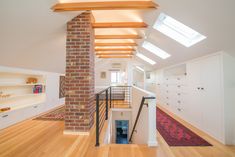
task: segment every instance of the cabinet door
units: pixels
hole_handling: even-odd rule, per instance
[[[200,89],[201,85],[201,62],[199,61],[194,61],[196,62],[191,62],[187,65],[188,85],[188,91],[189,89],[188,96],[188,104],[189,106],[188,115],[190,115],[189,119],[188,120],[194,125],[199,128],[202,128],[202,113],[203,107],[201,97],[201,93]]]
[[[221,76],[222,76],[220,55],[217,55],[204,59],[201,64],[203,66],[201,69],[201,78],[202,86],[201,90],[203,103],[203,116],[204,128],[206,132],[215,137],[218,138],[222,137],[222,127],[223,129],[222,120],[222,114],[223,110],[222,105],[222,81]]]

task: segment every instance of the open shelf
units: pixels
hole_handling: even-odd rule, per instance
[[[0,87],[4,87],[15,86],[29,86],[42,85],[44,86],[46,84],[42,83],[30,84],[23,84],[9,83],[0,83]]]
[[[25,94],[13,95],[9,97],[5,98],[1,98],[0,96],[0,101],[3,100],[11,99],[19,97],[23,97],[34,96],[45,95],[45,93],[34,93],[32,94]]]
[[[0,112],[1,113],[6,113],[15,110],[38,104],[45,102],[46,98],[46,90],[45,92],[46,86],[46,78],[44,75],[27,73],[9,72],[1,72],[0,70],[0,109],[5,108],[10,108],[10,110],[4,112]]]

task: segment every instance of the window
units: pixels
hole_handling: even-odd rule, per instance
[[[153,27],[155,29],[166,35],[171,38],[175,40],[183,45],[187,47],[189,47],[205,39],[206,37],[204,36],[192,29],[182,23],[163,13],[161,13],[158,19],[155,23]]]
[[[118,71],[112,71],[111,74],[111,83],[120,83],[121,81],[121,73]]]
[[[147,57],[140,53],[137,53],[136,56],[145,61],[152,65],[156,64],[156,62]]]
[[[149,42],[145,41],[144,40],[143,46],[142,44],[143,48],[144,48],[151,52],[159,57],[163,59],[165,59],[171,56],[171,55],[161,49]]]

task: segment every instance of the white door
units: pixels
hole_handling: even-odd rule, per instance
[[[202,85],[201,90],[201,94],[203,102],[202,101],[203,109],[203,123],[204,127],[203,127],[206,132],[215,137],[221,139],[222,137],[222,127],[223,129],[222,120],[222,82],[221,78],[222,74],[221,67],[221,62],[220,55],[216,55],[216,56],[209,57],[205,59],[201,62],[201,66],[203,66],[201,69],[201,79]]]
[[[188,80],[187,85],[188,83],[188,98],[187,103],[188,101],[188,106],[187,110],[189,111],[188,115],[190,115],[188,121],[192,123],[194,125],[199,128],[202,128],[202,112],[203,108],[202,104],[200,88],[201,86],[201,69],[202,69],[200,61],[194,61],[196,62],[191,62],[188,64],[187,65],[187,74]]]

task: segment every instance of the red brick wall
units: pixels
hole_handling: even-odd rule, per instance
[[[65,86],[66,90],[65,105],[65,131],[72,132],[88,132],[92,126],[94,122],[93,115],[95,106],[94,101],[94,31],[91,24],[92,20],[92,15],[89,11],[81,14],[73,19],[67,23],[67,32],[66,55],[66,79]]]

